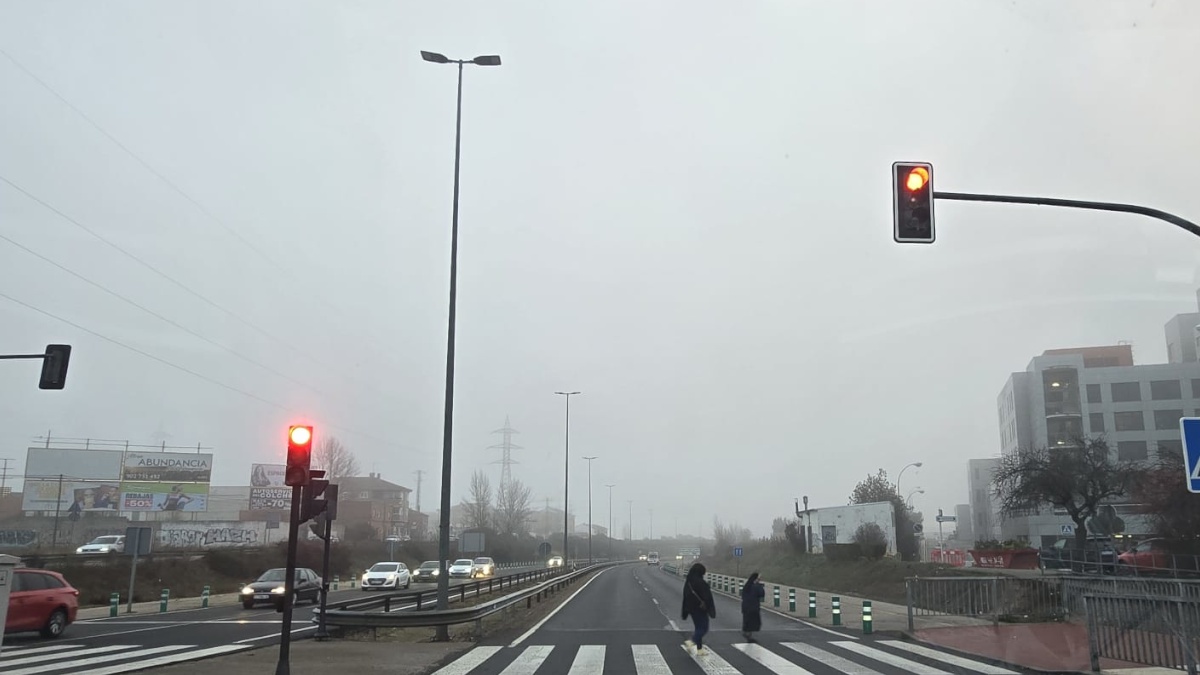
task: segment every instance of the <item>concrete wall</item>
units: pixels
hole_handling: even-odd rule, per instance
[[[184,522],[165,522],[161,523],[156,542],[159,548],[172,548],[194,550],[224,548],[257,547],[265,545],[267,541],[266,522],[209,521],[211,522]],[[287,536],[285,530],[278,538],[281,540]]]
[[[833,543],[844,544],[853,543],[856,530],[864,523],[873,522],[881,528],[887,538],[888,554],[896,553],[896,538],[894,514],[894,506],[890,501],[873,503],[816,509],[810,510],[809,515],[811,519],[813,552],[822,552],[825,534],[831,532],[834,536]]]

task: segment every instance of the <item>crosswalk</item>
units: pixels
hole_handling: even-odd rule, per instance
[[[201,649],[194,645],[168,645],[147,647],[135,644],[121,644],[97,646],[64,643],[44,646],[12,647],[5,646],[0,654],[0,675],[115,675],[127,672],[160,667],[181,662],[227,654],[251,648],[251,645],[226,645]]]
[[[684,674],[725,675],[827,675],[831,670],[844,675],[1018,675],[1012,670],[898,640],[883,639],[871,641],[838,640],[827,642],[738,643],[706,646],[706,655],[689,654],[678,642],[664,646],[655,644],[562,646],[536,645],[514,649],[497,646],[479,646],[440,669],[433,675],[545,675],[564,672],[568,675],[669,675]]]

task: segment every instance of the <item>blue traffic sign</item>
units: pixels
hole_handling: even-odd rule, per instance
[[[1186,482],[1189,491],[1193,493],[1200,493],[1200,418],[1192,417],[1180,419],[1181,435],[1183,440]]]
[[[735,557],[742,557],[743,555],[743,548],[741,547],[736,547],[733,549],[733,553]],[[1196,421],[1200,422],[1200,420]]]

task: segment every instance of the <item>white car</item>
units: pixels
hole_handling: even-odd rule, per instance
[[[99,554],[122,553],[124,549],[125,536],[121,535],[109,535],[95,538],[90,542],[76,549],[76,554],[84,555],[89,554]]]
[[[474,576],[494,576],[496,569],[495,561],[489,557],[477,557],[473,562],[474,572],[475,572]]]
[[[473,559],[464,558],[455,560],[448,570],[449,577],[454,578],[458,577],[471,578],[475,577],[475,571]]]
[[[375,564],[363,574],[360,582],[362,590],[401,589],[408,589],[411,583],[411,574],[405,563],[399,562],[380,562]]]
[[[549,559],[547,566],[548,568],[563,567],[564,565],[564,560],[562,556],[554,556]]]

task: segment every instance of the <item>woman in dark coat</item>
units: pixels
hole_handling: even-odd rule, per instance
[[[751,634],[761,631],[762,624],[761,611],[761,603],[765,598],[765,589],[759,580],[759,572],[752,573],[741,590],[742,612],[743,616],[742,631],[743,636],[750,642],[755,642]]]
[[[702,655],[707,653],[704,649],[702,639],[709,629],[709,619],[716,617],[715,603],[710,587],[705,580],[706,568],[700,563],[696,563],[689,569],[683,590],[682,617],[685,621],[690,617],[694,624],[694,630],[692,638],[685,641],[685,648],[691,653]]]

